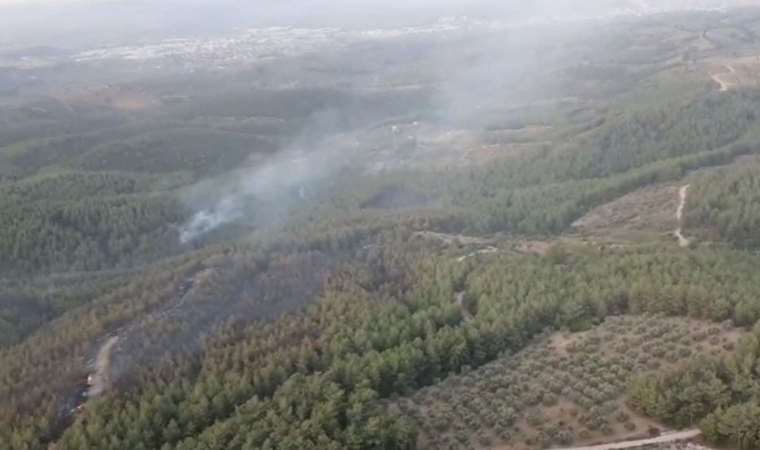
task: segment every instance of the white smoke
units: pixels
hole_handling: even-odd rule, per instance
[[[243,216],[235,197],[227,197],[222,200],[219,205],[214,207],[197,212],[185,225],[180,228],[180,239],[181,243],[185,244],[194,240],[204,234],[217,228],[222,225],[238,219]]]
[[[291,209],[302,206],[311,199],[310,192],[332,176],[340,169],[349,165],[354,152],[337,139],[308,153],[301,150],[286,151],[252,167],[239,170],[235,175],[226,175],[223,179],[210,183],[219,185],[211,190],[207,181],[196,188],[200,195],[208,195],[209,190],[220,192],[212,205],[198,211],[179,230],[181,243],[188,243],[224,225],[239,221],[271,222],[272,218],[285,216]]]

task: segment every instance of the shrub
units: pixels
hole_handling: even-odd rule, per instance
[[[626,423],[630,421],[630,415],[624,411],[620,411],[616,414],[615,419],[618,421],[622,423]]]
[[[550,407],[555,406],[558,402],[558,400],[556,396],[549,394],[548,395],[544,395],[542,403],[545,407]]]
[[[561,430],[557,433],[555,438],[556,442],[560,445],[567,446],[572,445],[575,439],[575,436],[573,432],[565,429],[566,430]]]
[[[531,426],[535,428],[540,426],[544,424],[546,420],[542,412],[538,410],[534,410],[528,414],[526,418],[527,423]]]

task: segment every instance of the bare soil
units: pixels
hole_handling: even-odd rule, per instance
[[[743,56],[745,57],[728,58],[724,58],[710,62],[707,69],[711,79],[717,84],[720,92],[726,92],[733,89],[741,87],[751,87],[760,85],[760,56]]]
[[[430,231],[421,231],[415,233],[415,236],[426,239],[435,240],[442,242],[448,245],[489,245],[493,243],[493,241],[489,239],[463,235],[458,235],[442,233]]]
[[[593,446],[572,447],[558,450],[614,450],[634,448],[639,448],[648,445],[657,445],[663,443],[671,443],[677,441],[683,441],[695,438],[701,434],[699,430],[688,430],[686,431],[666,434],[655,438],[633,440],[620,442],[612,444],[605,444]]]
[[[553,242],[547,241],[543,241],[527,240],[525,241],[518,241],[514,246],[514,250],[519,253],[524,254],[532,254],[541,256],[545,256],[554,244]]]
[[[90,377],[88,381],[90,387],[87,393],[87,397],[94,397],[99,395],[111,387],[111,362],[113,349],[119,339],[116,335],[108,339],[100,349],[96,357],[95,366],[95,371]]]
[[[654,235],[663,235],[678,227],[678,221],[674,214],[679,205],[679,188],[674,185],[657,185],[643,188],[594,209],[573,224],[573,228],[581,235],[626,241],[650,238]]]
[[[636,450],[714,450],[709,447],[693,442],[675,442],[673,443],[665,443],[646,445],[641,447],[637,447]]]
[[[685,237],[682,232],[683,217],[683,213],[685,208],[688,196],[688,191],[691,185],[685,185],[680,188],[678,193],[679,197],[679,204],[676,213],[676,220],[678,224],[678,228],[674,231],[674,235],[678,241],[680,247],[685,248],[690,246],[690,240]]]

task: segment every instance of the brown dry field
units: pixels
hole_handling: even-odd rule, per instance
[[[718,86],[720,91],[725,91],[741,87],[755,87],[760,86],[760,55],[754,55],[729,58],[718,58],[707,61],[706,70],[712,79]]]
[[[646,238],[667,237],[678,225],[675,215],[679,203],[678,184],[649,186],[635,191],[592,210],[573,224],[575,231],[582,236],[590,236],[620,241],[639,240]]]

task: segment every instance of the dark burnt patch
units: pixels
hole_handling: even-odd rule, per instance
[[[361,209],[401,209],[421,207],[429,205],[431,201],[430,197],[414,190],[396,187],[384,190],[374,195],[368,200],[361,204]]]

